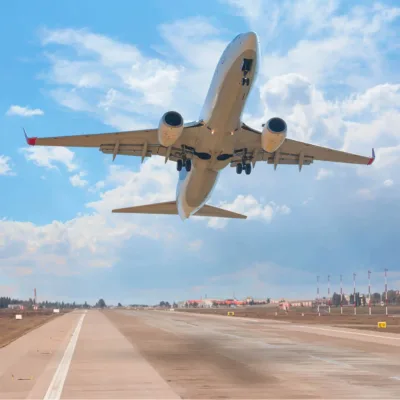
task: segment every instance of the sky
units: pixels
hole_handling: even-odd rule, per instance
[[[372,291],[384,291],[383,271],[387,267],[389,288],[400,289],[400,7],[397,1],[235,0],[112,2],[95,0],[60,2],[44,1],[39,4],[26,2],[23,7],[16,2],[4,3],[0,17],[0,88],[0,295],[29,298],[36,287],[39,300],[97,301],[101,297],[109,303],[153,303],[189,299],[255,296],[276,298],[305,299],[316,297],[316,276],[320,276],[320,293],[326,295],[328,274],[332,291],[338,291],[341,274],[345,292],[352,291],[354,272],[360,292],[367,292],[368,270],[372,273]],[[249,215],[247,220],[192,218],[183,222],[177,216],[113,215],[112,208],[174,200],[178,175],[175,164],[153,156],[142,164],[138,158],[120,156],[115,159],[94,149],[27,147],[21,128],[36,137],[109,132],[156,127],[164,111],[177,110],[187,122],[197,120],[215,68],[223,49],[238,33],[253,30],[259,35],[261,56],[258,76],[243,115],[243,121],[258,130],[270,117],[282,117],[288,124],[288,137],[368,156],[375,147],[376,159],[372,166],[336,165],[319,161],[299,171],[297,166],[274,166],[258,163],[251,175],[237,175],[233,167],[224,169],[209,203]]]

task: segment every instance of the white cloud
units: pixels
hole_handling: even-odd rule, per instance
[[[384,184],[385,187],[389,187],[393,186],[394,183],[392,179],[388,179],[386,180],[385,180],[383,184]]]
[[[292,2],[286,2],[282,10],[282,17],[278,24],[275,34],[291,33],[296,32],[295,29],[302,25],[308,29],[308,34],[300,36],[301,39],[284,54],[266,54],[264,58],[264,64],[269,66],[262,71],[268,77],[291,72],[298,73],[318,83],[330,80],[330,84],[339,83],[352,87],[364,87],[370,75],[375,79],[385,78],[381,54],[388,46],[386,39],[388,27],[399,14],[400,9],[386,6],[376,7],[359,6],[351,8],[345,15],[338,15],[336,3],[331,1],[328,5],[324,2],[309,1],[305,4],[299,1],[294,7]],[[361,64],[364,66],[362,77],[354,73],[355,67]],[[323,30],[323,35],[318,33]]]
[[[205,18],[194,17],[160,25],[159,30],[166,45],[155,48],[163,57],[148,57],[131,44],[122,43],[109,37],[81,29],[64,29],[54,30],[44,29],[41,33],[43,46],[56,45],[58,51],[46,54],[51,67],[43,77],[55,87],[50,90],[50,95],[59,103],[73,111],[78,111],[92,114],[106,124],[118,129],[138,129],[149,126],[149,121],[156,122],[167,109],[178,108],[186,120],[198,118],[199,108],[204,98],[215,67],[223,49],[227,43],[217,38],[220,31]]]
[[[98,191],[102,189],[104,189],[105,185],[105,181],[101,180],[102,181],[95,182],[97,183],[88,189],[88,191],[93,193]]]
[[[398,108],[400,103],[400,84],[380,84],[368,89],[363,93],[352,94],[348,99],[344,101],[341,108],[346,115],[350,115],[359,114],[363,112],[368,111],[375,114],[384,112],[388,110]]]
[[[30,147],[21,149],[26,159],[33,162],[38,166],[43,167],[50,169],[59,169],[54,163],[59,163],[64,165],[69,171],[73,171],[77,169],[77,165],[74,163],[75,153],[68,149],[64,147]]]
[[[373,193],[371,189],[366,188],[362,188],[357,191],[357,194],[361,197],[365,199],[370,200],[374,199],[375,195]]]
[[[326,134],[336,130],[337,123],[331,120],[336,117],[337,108],[325,100],[322,94],[309,79],[302,75],[293,73],[276,76],[266,81],[260,88],[260,98],[264,108],[264,114],[260,121],[265,121],[272,116],[279,116],[285,119],[288,124],[290,137],[296,139],[303,141],[310,141],[313,136]]]
[[[26,117],[39,116],[44,115],[44,112],[40,109],[32,109],[28,107],[23,107],[16,105],[15,105],[10,106],[10,107],[6,113],[6,115],[11,116],[19,116]]]
[[[0,237],[3,257],[0,257],[0,269],[11,275],[15,274],[16,268],[29,266],[32,270],[61,275],[77,274],[87,267],[94,268],[113,267],[120,259],[120,250],[131,237],[143,237],[170,243],[176,236],[174,225],[162,223],[163,216],[132,215],[132,216],[112,214],[111,210],[120,206],[174,199],[174,185],[171,179],[177,176],[174,164],[165,166],[162,158],[145,160],[141,167],[141,173],[128,170],[122,167],[112,165],[104,184],[97,183],[99,190],[109,184],[112,188],[100,194],[99,200],[87,203],[88,214],[79,214],[74,218],[65,222],[57,221],[39,226],[29,222],[0,220]],[[193,251],[200,248],[202,243],[194,241],[189,245]],[[84,174],[80,173],[74,183],[80,182]]]
[[[310,202],[314,200],[313,197],[309,197],[301,203],[303,204],[301,205],[306,205],[310,203]]]
[[[316,178],[316,180],[321,180],[325,179],[334,175],[333,171],[322,168],[321,167],[318,171]]]
[[[246,18],[250,21],[256,20],[263,15],[262,4],[262,0],[221,0],[221,3],[227,4],[236,9],[237,15],[242,16]]]
[[[87,175],[85,172],[79,172],[79,173],[72,176],[69,179],[73,187],[83,187],[87,185],[88,183],[88,181],[82,178]]]
[[[51,69],[44,77],[51,83],[58,86],[49,92],[57,102],[72,110],[90,113],[98,117],[105,123],[119,129],[138,129],[143,123],[142,119],[146,120],[156,115],[159,119],[161,114],[173,100],[173,94],[181,68],[156,58],[149,58],[143,55],[134,45],[122,43],[103,35],[93,33],[83,29],[79,30],[69,29],[52,30],[44,29],[41,33],[43,46],[51,44],[60,46],[58,53],[48,54],[48,59],[51,65]],[[62,49],[69,50],[73,49],[74,55],[69,52],[64,53]]]
[[[177,177],[176,168],[173,162],[165,165],[163,157],[153,157],[148,159],[140,166],[140,170],[136,172],[118,165],[111,165],[109,169],[109,173],[105,180],[105,185],[111,184],[115,187],[99,195],[100,199],[86,205],[100,213],[107,213],[116,208],[121,208],[131,206],[174,200]]]
[[[98,214],[91,215],[79,216],[66,222],[57,221],[44,225],[35,225],[29,222],[21,222],[4,220],[0,220],[0,237],[4,237],[4,244],[1,252],[7,257],[0,260],[0,270],[12,269],[28,265],[33,269],[52,274],[66,275],[78,273],[82,268],[93,267],[112,267],[119,259],[118,250],[125,241],[134,235],[143,235],[152,237],[140,226],[120,220],[117,224],[109,222],[106,217]]]
[[[220,203],[219,207],[241,214],[247,215],[248,219],[258,219],[270,223],[275,216],[279,214],[283,215],[287,215],[291,213],[291,209],[285,205],[280,206],[271,201],[264,205],[261,203],[251,195],[243,196],[245,195],[238,195],[232,203],[225,203],[227,202]],[[220,218],[209,218],[208,225],[210,228],[221,229],[225,227],[229,220]]]
[[[8,156],[0,155],[0,175],[13,175],[12,170],[10,164],[11,159]]]
[[[188,249],[191,251],[199,251],[202,247],[204,243],[203,240],[199,239],[193,241],[188,244]]]

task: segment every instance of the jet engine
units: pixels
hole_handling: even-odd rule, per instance
[[[158,131],[158,139],[159,143],[163,146],[168,147],[174,144],[178,140],[181,135],[183,131],[184,124],[182,116],[178,112],[172,111],[167,111],[162,117],[159,124]]]
[[[278,149],[283,143],[286,137],[287,131],[287,126],[284,120],[277,117],[275,117],[268,120],[263,129],[261,137],[261,143],[263,150],[269,153],[273,153],[278,150]]]

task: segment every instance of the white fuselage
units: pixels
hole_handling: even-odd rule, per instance
[[[255,33],[251,32],[239,35],[227,46],[218,63],[199,119],[204,124],[200,129],[200,136],[196,146],[196,152],[205,152],[212,155],[210,160],[203,160],[194,156],[192,161],[193,165],[189,173],[184,168],[180,171],[177,189],[177,201],[178,213],[182,219],[188,218],[201,208],[209,198],[214,187],[221,170],[230,164],[230,158],[221,161],[216,158],[222,154],[232,154],[235,147],[235,133],[241,126],[241,116],[254,81],[256,76],[258,60],[258,40]],[[242,69],[243,59],[252,60],[251,68],[244,78],[249,78],[249,84],[242,85],[244,74]]]

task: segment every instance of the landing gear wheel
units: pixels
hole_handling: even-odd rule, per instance
[[[243,169],[243,165],[240,163],[239,162],[236,166],[236,170],[237,174],[241,174]]]
[[[246,85],[249,86],[250,80],[248,77],[246,80]]]
[[[180,159],[178,159],[177,162],[177,170],[180,171],[182,170],[183,165],[183,161]]]
[[[245,171],[246,175],[250,175],[252,168],[251,164],[249,163],[250,164],[246,164],[245,167]]]
[[[190,159],[186,159],[185,164],[185,168],[188,173],[191,169],[192,163]]]
[[[242,78],[242,86],[245,86],[246,82],[246,78]]]

